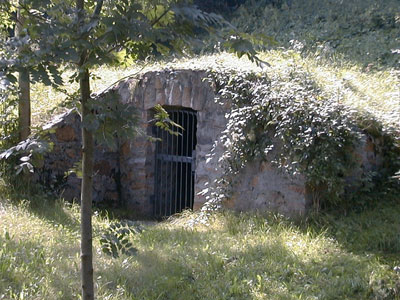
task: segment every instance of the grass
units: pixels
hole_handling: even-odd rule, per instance
[[[339,65],[324,59],[320,59],[314,55],[301,56],[300,53],[293,50],[280,50],[267,52],[261,57],[272,64],[272,73],[277,72],[281,74],[287,73],[294,68],[300,69],[307,73],[308,77],[316,82],[323,93],[335,96],[339,101],[358,110],[367,112],[375,117],[380,121],[398,129],[400,128],[400,99],[400,74],[393,69],[377,70],[373,70],[367,71],[359,66],[343,61]]]
[[[242,30],[251,33],[261,33],[275,38],[280,46],[287,48],[293,47],[300,48],[303,53],[310,53],[328,57],[335,61],[347,60],[355,64],[370,68],[383,68],[398,66],[398,55],[394,54],[394,50],[399,49],[400,23],[400,16],[398,8],[398,1],[394,0],[379,1],[375,0],[310,0],[306,1],[290,0],[249,0],[232,14],[232,23]]]
[[[200,215],[188,212],[165,222],[145,226],[142,232],[127,236],[137,250],[136,255],[113,258],[102,252],[101,238],[117,220],[100,213],[94,215],[94,240],[96,292],[98,299],[340,299],[399,299],[400,277],[398,270],[400,263],[400,202],[396,199],[361,212],[347,215],[327,214],[300,225],[275,215],[255,215],[226,212],[212,215],[207,225],[192,222]],[[245,12],[245,7],[238,11],[234,22],[242,27],[251,24],[277,37],[283,47],[261,53],[260,57],[272,66],[262,69],[247,61],[226,53],[128,66],[124,68],[101,67],[93,71],[92,91],[99,92],[123,77],[140,72],[164,69],[230,69],[263,72],[289,80],[293,70],[300,71],[317,83],[323,94],[335,95],[338,100],[354,108],[368,112],[387,125],[399,129],[400,119],[400,75],[394,67],[396,58],[390,51],[398,47],[398,10],[392,10],[393,0],[381,2],[388,4],[385,8],[380,7],[378,1],[342,1],[347,9],[326,0],[323,5],[316,1],[295,1],[291,8],[284,5],[281,10],[267,5],[255,23],[252,10]],[[4,188],[0,192],[0,299],[79,299],[80,290],[79,223],[79,207],[52,199],[45,195],[23,197],[19,194],[12,197]],[[39,126],[51,119],[55,112],[61,112],[72,105],[65,94],[38,83],[32,86],[32,112],[33,124]],[[67,83],[64,88],[72,95],[77,89],[77,83]],[[64,77],[66,83],[72,72],[66,71]],[[327,3],[333,4],[335,9],[326,9]]]
[[[183,59],[173,59],[169,61],[161,61],[145,64],[128,66],[123,68],[109,67],[101,67],[93,71],[92,90],[99,93],[118,80],[127,76],[149,71],[165,69],[215,69],[232,69],[236,70],[262,72],[267,76],[279,76],[284,80],[290,80],[291,72],[300,70],[319,85],[322,94],[334,95],[338,100],[358,110],[362,110],[372,115],[381,122],[397,129],[400,128],[400,76],[396,70],[390,68],[382,70],[366,70],[362,67],[345,61],[333,63],[329,60],[323,59],[315,55],[302,56],[299,52],[292,50],[278,49],[260,53],[260,58],[268,62],[271,66],[262,69],[249,61],[245,58],[239,59],[229,53],[223,53]],[[32,89],[33,102],[32,107],[33,124],[41,125],[50,120],[55,111],[61,112],[66,110],[59,105],[66,102],[67,97],[63,93],[36,83]],[[77,84],[69,84],[68,89],[71,94],[77,89]],[[69,73],[64,73],[66,81]]]
[[[400,264],[399,218],[400,204],[395,202],[389,207],[379,206],[361,213],[344,216],[327,215],[315,222],[298,225],[280,216],[268,215],[235,214],[231,212],[212,213],[207,225],[194,221],[200,214],[187,212],[161,223],[142,226],[145,230],[128,236],[137,251],[133,256],[121,255],[115,259],[101,251],[100,238],[116,221],[99,212],[93,217],[94,227],[95,278],[97,299],[399,299],[400,277],[393,269]],[[0,299],[78,299],[80,291],[79,262],[79,206],[54,201],[44,195],[15,201],[2,198],[0,205]]]

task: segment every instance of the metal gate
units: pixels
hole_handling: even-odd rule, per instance
[[[154,127],[154,135],[161,140],[156,142],[155,157],[155,173],[154,178],[155,182],[154,209],[154,215],[158,217],[169,216],[188,208],[193,208],[195,171],[195,159],[196,136],[197,116],[195,111],[187,109],[177,110],[167,110],[171,120],[183,127],[183,129],[175,128],[173,130],[179,132],[179,135],[173,135],[158,127]]]

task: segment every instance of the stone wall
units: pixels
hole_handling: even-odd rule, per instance
[[[310,204],[309,197],[306,192],[305,178],[301,175],[294,177],[290,177],[284,174],[278,169],[267,162],[258,160],[248,164],[240,173],[238,176],[232,196],[225,200],[224,206],[240,211],[249,211],[253,210],[264,211],[274,211],[291,216],[299,214],[304,215]]]
[[[49,131],[49,137],[54,145],[53,151],[47,154],[44,159],[43,167],[39,170],[40,180],[46,185],[50,186],[65,199],[71,201],[80,199],[80,188],[81,180],[78,175],[79,173],[81,157],[81,119],[79,114],[72,110],[59,116],[43,128]],[[96,146],[94,166],[93,189],[93,201],[99,203],[104,202],[116,207],[119,203],[118,179],[119,175],[118,153],[112,152],[102,147]]]
[[[225,114],[229,106],[215,101],[213,91],[207,82],[203,80],[207,74],[200,71],[178,70],[176,71],[152,72],[147,73],[140,79],[130,79],[114,88],[114,92],[118,93],[124,103],[130,103],[139,109],[142,119],[142,127],[147,133],[151,134],[148,121],[152,118],[152,108],[157,104],[170,107],[190,108],[197,111],[197,134],[196,157],[195,198],[193,207],[198,208],[207,200],[207,195],[199,193],[208,187],[220,173],[217,164],[217,159],[211,159],[208,155],[226,125]],[[154,190],[154,155],[155,146],[144,137],[138,137],[123,144],[121,159],[121,171],[122,197],[131,209],[136,211],[140,214],[148,215],[152,213],[153,205],[151,201]]]
[[[167,71],[149,72],[138,77],[128,79],[105,92],[115,93],[122,102],[135,106],[138,110],[141,120],[140,126],[147,134],[151,135],[151,127],[149,123],[153,116],[152,108],[157,104],[169,107],[194,109],[197,113],[197,132],[194,209],[198,209],[207,201],[213,198],[212,192],[215,188],[215,181],[221,177],[223,173],[220,164],[220,159],[224,151],[224,146],[221,137],[227,125],[226,115],[230,108],[229,101],[215,99],[213,89],[205,79],[206,73],[201,71],[181,70]],[[151,216],[153,212],[152,197],[154,193],[155,145],[144,136],[138,136],[131,140],[119,143],[119,151],[112,152],[97,145],[96,150],[94,184],[94,200],[99,203],[105,202],[114,206],[125,204],[133,216]],[[300,175],[294,178],[287,176],[267,162],[256,161],[248,164],[236,177],[235,183],[232,187],[232,196],[223,203],[227,207],[241,211],[254,210],[273,210],[287,215],[304,214],[309,206],[311,196],[306,192],[305,178]],[[80,129],[80,117],[73,111],[59,117],[46,127],[54,130],[49,134],[55,145],[54,151],[47,156],[42,172],[42,176],[48,184],[53,185],[67,199],[79,198],[80,190],[80,180],[74,172],[67,173],[80,159],[81,148]],[[358,156],[359,164],[349,181],[355,180],[362,172],[376,168],[379,164],[372,141],[366,137],[354,153]]]

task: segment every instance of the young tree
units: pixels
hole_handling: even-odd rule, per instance
[[[210,25],[217,25],[223,21],[219,16],[203,13],[194,7],[186,6],[179,6],[179,3],[172,3],[157,1],[153,3],[148,3],[143,6],[126,1],[120,1],[115,4],[116,13],[101,15],[103,4],[102,0],[97,1],[91,17],[85,24],[84,7],[84,0],[77,0],[78,28],[82,31],[81,38],[82,43],[88,42],[88,48],[84,47],[79,49],[80,59],[78,65],[79,73],[82,114],[83,121],[87,120],[92,113],[88,106],[90,99],[89,68],[93,65],[91,58],[92,53],[98,53],[98,58],[109,59],[106,54],[125,48],[129,54],[135,56],[140,52],[150,52],[153,46],[162,54],[166,55],[172,51],[182,53],[189,45],[190,39],[194,34],[194,26],[200,26],[208,30]],[[87,127],[83,126],[82,131],[83,150],[82,169],[81,212],[81,224],[82,240],[81,244],[82,266],[82,292],[83,299],[93,299],[92,232],[91,217],[92,195],[93,157],[94,147],[93,134]],[[238,40],[236,44],[247,48],[240,48],[239,51],[255,54],[251,44],[236,36]],[[100,33],[94,35],[91,41],[91,34],[99,29]]]
[[[31,120],[31,109],[30,86],[30,77],[28,69],[25,67],[21,67],[19,71],[18,77],[19,97],[18,105],[19,127],[19,140],[21,141],[27,139],[30,134]],[[24,36],[24,23],[25,21],[20,8],[18,9],[16,15],[16,19],[15,34],[20,38]],[[21,45],[18,50],[22,55],[24,50],[24,45]]]
[[[19,91],[13,96],[18,98],[18,137],[19,141],[27,139],[31,131],[31,109],[30,86],[32,82],[42,82],[47,85],[58,86],[62,84],[61,78],[56,70],[57,58],[51,53],[48,41],[47,36],[44,36],[41,28],[44,20],[32,10],[35,1],[22,0],[16,1],[0,0],[0,21],[2,25],[0,29],[0,101],[4,105],[7,100],[9,100],[8,96],[16,90]]]
[[[111,63],[118,63],[115,53],[124,49],[129,56],[134,58],[156,52],[160,55],[180,54],[190,51],[192,43],[196,40],[195,33],[198,27],[211,33],[224,41],[224,45],[241,56],[246,54],[252,61],[256,59],[256,52],[247,36],[240,34],[219,16],[212,13],[205,13],[183,1],[175,0],[143,0],[139,1],[121,0],[74,0],[76,2],[55,0],[26,0],[18,8],[23,9],[30,16],[32,30],[36,37],[37,49],[47,49],[39,54],[41,58],[53,57],[55,62],[62,62],[64,66],[74,66],[76,71],[73,78],[79,81],[79,88],[82,123],[82,177],[81,200],[81,256],[82,296],[83,300],[94,299],[92,244],[92,188],[94,145],[94,133],[99,127],[99,121],[96,117],[96,107],[101,104],[90,97],[90,69],[96,66]],[[47,66],[43,71],[50,72],[57,78],[57,69]],[[46,37],[45,41],[38,37]]]
[[[13,8],[10,2],[0,2],[0,20],[3,25],[1,38],[9,42],[2,45],[5,48],[16,46],[17,50],[11,50],[16,52],[15,57],[22,57],[27,48],[27,44],[22,42],[26,34],[26,28],[24,28],[25,18],[21,9],[13,9]],[[18,114],[19,126],[18,135],[20,141],[26,139],[30,133],[31,118],[30,107],[30,85],[29,72],[27,68],[19,64],[18,79]],[[6,60],[3,57],[3,65]],[[9,49],[3,49],[3,50],[10,51]],[[16,65],[12,67],[16,69]]]

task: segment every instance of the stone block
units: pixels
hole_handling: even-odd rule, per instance
[[[182,106],[182,88],[179,82],[174,81],[171,87],[170,93],[169,93],[167,101],[168,105],[175,106]]]
[[[73,159],[73,160],[78,158],[78,156],[77,149],[68,148],[66,149],[65,150],[65,154],[69,157],[67,158]]]
[[[71,126],[64,126],[57,128],[55,133],[58,141],[64,142],[68,142],[76,140],[76,134],[74,128]]]
[[[133,97],[135,88],[136,88],[137,84],[137,80],[133,79],[129,79],[124,82],[120,83],[117,88],[117,91],[120,96],[121,102],[124,103],[130,103],[134,101]]]
[[[200,210],[205,203],[207,201],[204,199],[195,199],[198,200],[194,202],[193,205],[193,210],[196,211]]]
[[[107,191],[104,195],[104,201],[111,204],[115,204],[119,202],[119,196],[118,192],[114,191]]]
[[[156,104],[162,105],[162,106],[166,104],[166,97],[165,90],[156,90],[156,100],[155,98]],[[154,107],[155,105],[152,106],[148,105],[145,102],[145,109],[149,109]]]
[[[289,190],[294,192],[300,195],[305,196],[306,194],[306,189],[305,185],[301,185],[291,184],[293,185],[289,185],[288,188]]]
[[[80,189],[77,189],[73,187],[68,186],[61,192],[61,196],[64,200],[72,202],[73,201],[80,201]]]
[[[193,110],[199,111],[203,109],[205,99],[204,98],[204,91],[202,87],[196,86],[192,88],[191,106]]]
[[[184,107],[183,103],[187,103],[186,104],[189,102],[190,104],[191,95],[192,91],[192,87],[190,81],[188,84],[183,87],[182,98],[182,104]]]
[[[164,81],[162,81],[162,79],[160,75],[162,74],[158,73],[157,74],[155,78],[155,81],[154,86],[157,90],[161,90],[164,89]]]
[[[264,161],[260,163],[260,167],[259,170],[260,172],[273,171],[274,169],[271,164],[271,163]]]
[[[259,175],[258,177],[257,175],[253,177],[250,182],[250,187],[254,188],[258,186],[259,182]]]
[[[182,106],[188,108],[192,108],[192,88],[191,84],[189,85],[184,87],[182,95]]]
[[[120,148],[120,152],[123,157],[128,157],[131,153],[131,149],[130,142],[124,142]]]
[[[233,196],[234,197],[230,197],[226,199],[225,198],[222,204],[225,208],[230,209],[235,209],[236,204],[235,203],[235,197]]]
[[[111,176],[111,171],[112,167],[109,162],[110,161],[102,160],[100,161],[95,163],[94,166],[94,173],[97,174],[102,175]],[[114,169],[118,167],[117,166],[113,166]]]
[[[146,109],[146,107],[154,107],[156,104],[156,91],[154,87],[155,86],[149,85],[151,86],[146,86],[144,94],[143,103],[143,109]]]
[[[145,178],[137,178],[131,183],[130,188],[134,190],[145,190],[147,186],[147,184]]]

